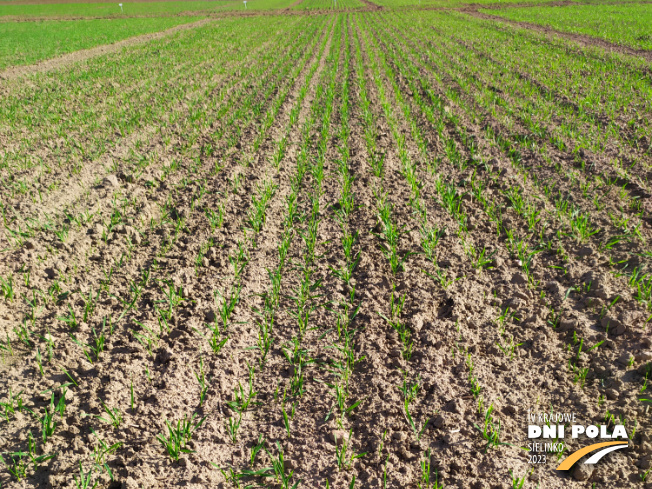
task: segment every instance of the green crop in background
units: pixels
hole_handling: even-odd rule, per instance
[[[306,10],[319,9],[323,10],[338,9],[361,8],[365,7],[365,4],[359,0],[304,0],[293,8],[300,10]]]
[[[621,4],[617,5],[577,5],[558,7],[536,7],[485,11],[485,12],[512,20],[529,22],[550,27],[557,30],[588,35],[604,39],[619,44],[641,49],[652,49],[652,4]]]
[[[122,12],[119,6],[120,0],[109,3],[63,3],[41,4],[24,4],[0,5],[0,17],[7,16],[12,18],[29,17],[86,17],[93,18],[147,16],[153,16],[208,13],[221,11],[244,10],[244,3],[240,0],[224,0],[152,2],[133,2],[123,1]],[[247,10],[269,10],[285,8],[291,6],[292,0],[247,0]]]
[[[114,42],[138,35],[161,31],[177,25],[198,20],[198,17],[164,17],[162,18],[145,18],[55,21],[9,22],[0,23],[2,38],[0,45],[0,70],[8,66],[29,64],[63,54]]]
[[[459,7],[469,4],[494,4],[498,5],[502,4],[519,3],[519,4],[533,2],[539,3],[549,1],[556,1],[554,0],[372,0],[375,4],[385,7],[395,8],[410,7],[428,7],[451,8]]]

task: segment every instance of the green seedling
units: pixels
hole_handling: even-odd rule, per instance
[[[78,340],[73,334],[70,334],[71,341],[72,341],[81,348],[83,353],[86,358],[91,364],[93,363],[93,359],[90,353],[89,349],[89,345],[87,345]]]
[[[351,279],[353,278],[353,274],[361,259],[360,255],[358,254],[353,261],[347,261],[340,269],[336,269],[333,267],[329,267],[334,275],[348,285],[351,283]]]
[[[82,321],[87,322],[92,316],[99,300],[101,290],[98,290],[94,298],[93,295],[93,289],[91,288],[87,296],[80,292],[80,295],[84,303],[84,309]]]
[[[267,206],[277,187],[270,181],[264,181],[263,187],[259,187],[256,193],[258,195],[252,195],[252,206],[250,207],[248,219],[247,223],[252,230],[256,233],[260,233],[265,222]]]
[[[94,328],[92,329],[93,335],[93,343],[89,345],[90,349],[94,353],[96,360],[99,360],[100,354],[104,351],[105,347],[106,337],[104,333],[104,324],[99,336]]]
[[[95,465],[98,469],[105,469],[113,481],[113,475],[107,462],[106,463],[106,458],[114,453],[123,446],[123,442],[119,442],[109,445],[103,440],[102,440],[92,427],[91,431],[98,441],[99,443],[99,447],[95,447],[93,456]]]
[[[237,437],[237,433],[240,427],[242,420],[242,414],[238,412],[237,420],[235,416],[226,419],[225,424],[227,431],[228,432],[232,442],[236,444]]]
[[[272,315],[271,317],[267,318],[267,321],[262,321],[258,322],[259,329],[258,336],[257,346],[260,350],[261,354],[260,362],[261,368],[265,365],[266,358],[271,348],[274,339],[271,335],[271,331],[272,331],[274,319]]]
[[[51,403],[51,407],[53,411],[58,413],[61,418],[63,418],[65,414],[66,406],[65,401],[65,397],[67,392],[67,388],[70,384],[68,383],[61,386],[61,395],[56,405],[54,403],[54,393],[52,394]]]
[[[409,403],[406,401],[404,401],[404,415],[408,423],[412,429],[417,440],[420,440],[429,422],[429,418],[426,419],[420,429],[418,427],[415,423],[409,411]]]
[[[389,318],[378,311],[378,315],[391,325],[393,329],[397,332],[402,344],[402,358],[409,361],[411,357],[413,345],[412,332],[408,325],[398,317],[400,315],[404,305],[405,299],[405,295],[397,298],[395,294],[395,290],[393,290],[390,299],[390,316]]]
[[[265,445],[266,441],[264,435],[260,434],[257,443],[253,446],[252,446],[250,454],[250,464],[253,468],[255,461],[257,455],[261,450],[265,448]]]
[[[281,407],[282,413],[283,422],[288,438],[291,436],[291,428],[288,415],[285,408],[285,407],[284,403]]]
[[[398,228],[392,219],[393,206],[389,203],[383,200],[378,209],[378,225],[380,232],[374,234],[383,240],[381,250],[385,256],[389,263],[391,272],[395,275],[403,269],[403,262],[413,253],[407,252],[401,256],[399,250],[399,242],[401,235],[405,233],[404,227]]]
[[[197,421],[194,421],[197,414],[193,414],[190,418],[186,416],[175,425],[166,420],[166,425],[168,429],[168,435],[158,434],[157,438],[166,450],[171,459],[177,461],[182,453],[192,453],[194,452],[184,447],[191,438],[194,432],[201,427],[207,417],[204,417]]]
[[[592,225],[588,214],[583,214],[577,209],[575,209],[570,216],[570,223],[571,232],[578,242],[584,242],[594,235],[600,232],[600,228],[597,228]]]
[[[339,445],[336,437],[335,439],[336,449],[336,461],[338,466],[338,470],[350,470],[355,460],[363,457],[368,453],[366,452],[356,454],[353,450],[347,459],[347,452],[350,446],[352,439],[352,429],[348,432],[348,436],[343,437],[343,439]]]
[[[54,414],[55,414],[53,402],[52,400],[50,407],[50,410],[46,410],[43,416],[40,420],[42,432],[42,437],[43,443],[47,443],[48,438],[54,435],[57,425],[56,421],[54,419]]]
[[[272,471],[272,467],[267,467],[256,471],[248,469],[245,469],[240,472],[237,472],[231,467],[225,470],[220,467],[215,463],[211,462],[214,467],[218,468],[224,477],[226,482],[231,483],[236,489],[243,489],[240,480],[245,478],[260,477],[273,477],[273,474],[269,473]],[[246,485],[244,488],[245,489],[256,487],[252,485]]]
[[[426,257],[436,266],[437,260],[435,250],[445,232],[445,228],[440,229],[422,224],[420,229],[421,237],[421,246]]]
[[[36,455],[36,442],[30,430],[28,433],[28,455],[32,463],[33,470],[37,471],[40,464],[57,456],[57,453],[53,454],[49,454]]]
[[[384,444],[386,437],[387,433],[387,429],[385,429],[381,438],[381,442],[379,444],[378,451],[378,455],[380,458],[383,448],[384,448]]]
[[[9,421],[9,415],[15,416],[16,411],[21,412],[26,409],[22,397],[23,391],[21,390],[18,394],[14,395],[12,392],[11,388],[9,388],[9,392],[7,397],[7,401],[3,402],[0,402],[0,406],[4,409],[4,416],[7,421]]]
[[[102,404],[103,409],[107,416],[108,417],[104,417],[98,416],[98,419],[107,423],[111,424],[114,428],[118,428],[122,422],[123,418],[122,419],[122,414],[119,408],[110,408],[105,404],[103,400],[100,399],[100,403]]]
[[[211,348],[215,354],[219,354],[222,349],[229,339],[229,337],[225,335],[223,338],[222,332],[216,320],[212,325],[207,323],[206,326],[209,330],[211,334],[209,338],[206,338],[200,333],[201,336],[205,338],[208,342]]]
[[[511,469],[510,469],[509,473],[510,473],[512,480],[512,488],[515,489],[522,489],[528,476],[529,474],[530,476],[531,471],[527,472],[524,476],[520,478],[516,477]]]
[[[41,376],[44,376],[44,371],[42,363],[42,356],[40,350],[41,349],[37,346],[35,354],[35,360],[37,364]]]
[[[509,320],[513,319],[517,316],[516,315],[515,311],[513,311],[508,307],[501,311],[501,312],[499,316],[496,320],[496,322],[501,330],[504,330],[505,326],[505,325]]]
[[[71,382],[73,384],[77,387],[79,387],[78,383],[76,382],[72,376],[67,370],[63,369],[62,370],[62,371]]]
[[[71,330],[77,329],[79,323],[75,313],[71,305],[69,303],[68,308],[69,314],[64,316],[57,317],[57,319],[67,324]]]
[[[0,342],[0,351],[5,352],[12,356],[14,353],[11,341],[7,331],[6,336],[6,341],[2,342],[1,340]]]
[[[348,390],[348,385],[344,383],[345,384],[325,384],[331,388],[336,399],[336,403],[327,414],[326,419],[327,421],[336,405],[337,406],[342,417],[338,421],[338,425],[342,428],[342,420],[345,415],[349,414],[361,404],[362,400],[356,401],[347,406],[349,393]]]
[[[4,300],[7,301],[13,302],[15,295],[13,279],[14,277],[10,276],[5,279],[0,276],[0,296],[4,297]]]
[[[200,364],[199,373],[193,372],[199,384],[200,390],[200,400],[199,405],[202,406],[204,402],[205,398],[207,392],[209,387],[209,383],[204,372],[203,359],[200,355]]]
[[[254,384],[255,366],[249,366],[249,373],[248,388],[245,394],[245,390],[240,382],[238,382],[238,386],[234,388],[233,400],[226,403],[229,408],[240,414],[244,413],[248,408],[252,400],[258,392],[254,390]]]
[[[309,356],[309,351],[301,347],[300,339],[298,337],[294,337],[291,343],[283,346],[282,351],[286,359],[292,366],[291,394],[302,396],[305,391],[304,385],[305,381],[305,370],[307,366],[315,362],[315,360]]]
[[[462,279],[464,277],[457,277],[453,279],[448,279],[448,275],[447,271],[436,267],[435,271],[435,275],[432,274],[424,270],[423,272],[430,278],[437,283],[442,287],[442,289],[446,290],[455,282]]]
[[[7,462],[4,457],[0,453],[0,460],[7,469],[9,473],[19,481],[27,477],[27,465],[23,458],[28,455],[26,452],[3,452],[5,456],[9,457],[10,462]]]
[[[302,481],[300,480],[297,481],[291,486],[291,480],[294,474],[293,470],[287,471],[282,448],[279,442],[277,440],[276,444],[278,451],[278,456],[274,457],[265,449],[272,461],[272,468],[277,481],[283,489],[296,489]]]
[[[500,420],[496,423],[492,415],[493,409],[493,402],[486,410],[484,416],[485,419],[483,427],[479,427],[477,424],[473,424],[481,433],[483,437],[487,442],[484,452],[486,453],[489,448],[505,444],[500,442],[501,423]]]
[[[439,482],[438,471],[431,468],[431,450],[429,449],[424,454],[424,456],[420,462],[421,472],[421,480],[418,484],[419,489],[444,489],[444,484]]]
[[[588,351],[591,351],[598,348],[599,347],[603,344],[605,340],[602,340],[600,341],[588,349]]]
[[[642,482],[645,482],[647,479],[649,473],[652,469],[652,468],[651,468],[640,474],[639,475],[640,478]]]
[[[227,295],[223,295],[217,288],[214,292],[214,297],[222,323],[223,330],[226,331],[232,314],[240,299],[240,294],[242,287],[242,285],[232,285],[230,293]],[[217,300],[219,295],[220,301]]]
[[[477,250],[472,244],[468,244],[467,253],[471,259],[471,263],[473,268],[480,269],[488,268],[493,262],[493,257],[497,251],[489,254],[485,246],[482,250]]]
[[[206,209],[206,216],[209,222],[211,233],[214,233],[216,229],[220,229],[222,226],[224,217],[225,209],[223,204],[217,205],[217,211],[210,209]]]
[[[155,356],[154,355],[153,351],[159,340],[159,336],[150,328],[144,324],[134,319],[134,323],[139,325],[144,330],[140,332],[132,331],[134,338],[142,344],[151,357]],[[161,330],[161,334],[164,330],[160,324]]]
[[[238,242],[238,249],[237,254],[229,257],[229,262],[233,265],[234,269],[234,282],[239,283],[243,272],[249,260],[246,246],[242,242]]]
[[[81,461],[79,461],[79,477],[73,476],[77,489],[93,489],[98,486],[100,481],[97,478],[94,482],[92,479],[93,473],[95,467],[91,467],[88,472],[85,472]]]
[[[69,226],[64,226],[58,231],[54,231],[55,234],[58,239],[63,243],[65,243],[68,237],[69,230]]]
[[[516,354],[516,348],[523,345],[523,343],[514,343],[513,337],[510,337],[510,342],[504,345],[496,341],[496,345],[502,350],[506,357],[508,357],[511,362]]]

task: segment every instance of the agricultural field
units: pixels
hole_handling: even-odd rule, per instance
[[[304,0],[293,5],[293,9],[298,10],[334,10],[351,9],[362,8],[366,5],[360,0]]]
[[[9,66],[26,65],[68,53],[118,41],[135,36],[165,30],[181,24],[199,21],[197,17],[162,17],[160,18],[141,18],[98,20],[18,22],[6,22],[1,24],[3,32],[3,41],[0,47],[0,70]]]
[[[621,44],[637,49],[652,50],[652,10],[648,4],[620,4],[616,5],[577,5],[561,7],[534,7],[521,9],[491,10],[480,10],[486,13],[500,16],[510,20],[533,23],[564,32],[583,34],[604,39],[616,44]]]
[[[44,18],[54,17],[59,18],[105,18],[118,17],[175,15],[184,12],[207,12],[231,2],[210,2],[206,1],[170,2],[161,2],[123,3],[123,8],[118,7],[119,2],[103,3],[49,3],[43,4],[23,3],[17,1],[0,5],[0,18],[27,18],[31,17]]]
[[[607,37],[594,33],[596,44],[502,20],[495,16],[532,7],[491,8],[403,8],[346,0],[332,13],[329,1],[303,0],[261,14],[213,14],[186,28],[50,67],[0,76],[0,479],[1,488],[339,488],[482,489],[651,487],[652,433],[647,385],[652,367],[651,193],[652,86],[647,55],[610,49]],[[617,439],[628,446],[587,465],[588,454],[565,471],[558,464],[589,444]],[[530,440],[528,425],[547,425],[542,414],[567,420],[566,434]],[[102,21],[97,21],[96,42],[79,35],[80,48],[120,38]],[[571,425],[602,427],[600,438],[571,437]],[[30,54],[37,60],[56,54],[48,47]],[[31,61],[3,54],[4,66]],[[533,443],[556,443],[554,452],[533,448]],[[198,18],[163,17],[181,24]]]
[[[89,18],[157,17],[183,15],[202,15],[224,11],[244,11],[245,7],[241,0],[199,0],[181,1],[123,2],[122,10],[118,2],[78,3],[51,3],[43,4],[23,3],[21,0],[0,4],[0,19],[49,18],[66,18],[70,19]],[[274,10],[287,8],[292,4],[292,0],[247,0],[247,10]]]
[[[396,8],[403,8],[407,7],[420,8],[447,8],[460,9],[466,11],[475,11],[480,7],[486,6],[491,8],[491,14],[497,13],[493,9],[500,10],[504,6],[526,7],[530,5],[560,4],[559,0],[455,0],[376,0],[373,3],[383,7]],[[591,5],[605,3],[601,0],[582,0],[581,5]],[[572,0],[562,0],[566,2]]]

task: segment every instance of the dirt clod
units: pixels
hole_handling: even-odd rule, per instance
[[[584,481],[589,479],[593,473],[593,466],[591,465],[584,464],[581,459],[576,465],[575,469],[573,471],[573,476],[575,480]]]
[[[108,175],[103,179],[102,184],[105,188],[116,188],[120,186],[120,183],[117,176],[115,175]]]

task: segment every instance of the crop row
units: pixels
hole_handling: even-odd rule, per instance
[[[40,294],[45,301],[34,299],[31,323],[22,324],[24,345],[37,351],[36,361],[42,373],[52,359],[52,352],[45,358],[40,356],[41,347],[35,339],[43,309],[57,306],[68,313],[61,315],[59,321],[72,331],[72,338],[87,361],[93,363],[99,361],[112,336],[123,325],[129,323],[139,326],[129,335],[151,353],[163,336],[170,332],[170,325],[175,323],[179,309],[187,299],[188,290],[184,293],[182,288],[170,281],[169,272],[164,270],[173,250],[186,248],[185,242],[180,239],[198,219],[201,227],[214,231],[221,226],[225,214],[229,222],[230,209],[236,209],[228,200],[219,203],[221,192],[208,191],[206,178],[201,176],[219,173],[217,161],[198,166],[191,159],[185,162],[173,164],[166,173],[166,182],[174,183],[170,194],[163,204],[159,218],[151,222],[152,229],[143,233],[141,239],[136,239],[137,234],[127,234],[127,250],[116,261],[110,260],[99,290],[95,289],[95,277],[88,277],[87,283],[91,291],[85,292],[87,285],[81,284],[80,296],[86,298],[83,313],[76,312],[70,302],[65,309],[60,303],[73,294],[64,291],[53,304],[47,301],[47,295]],[[228,123],[246,129],[249,118],[256,117],[257,134],[265,134],[276,117],[288,92],[312,51],[309,43],[304,43],[305,49],[290,56],[279,57],[277,52],[275,58],[276,66],[269,72],[278,76],[278,80],[261,75],[268,69],[263,64],[259,73],[251,72],[251,82],[261,83],[262,92],[256,91],[253,83],[242,95],[254,95],[254,98],[243,97],[240,101],[246,108],[253,102],[259,105],[256,113],[249,110],[240,110],[231,115]],[[108,248],[100,251],[99,256],[110,256],[124,247],[113,239],[116,230],[111,228],[120,228],[126,225],[112,222],[105,234]],[[236,165],[221,181],[229,185],[228,192],[242,192],[243,176]],[[235,271],[239,270],[247,260],[247,232],[234,249]],[[191,260],[192,268],[202,266],[213,242],[211,237],[206,246],[199,241],[199,255]],[[156,257],[152,265],[142,269],[131,264],[139,262],[138,255]],[[132,415],[136,413],[134,395],[144,386],[132,380],[130,387]],[[144,304],[154,305],[155,326],[149,322],[150,315],[136,312]],[[65,289],[79,280],[70,274],[65,279],[54,282]],[[106,312],[106,307],[121,304],[125,307],[118,307],[120,312],[115,317],[111,312],[101,320],[98,315]],[[126,218],[130,206],[118,209],[118,220]],[[151,367],[145,369],[145,378],[151,379],[155,373]],[[264,205],[266,199],[261,193],[261,200],[254,199],[252,205]],[[188,204],[187,216],[179,216],[180,210]],[[251,226],[256,227],[256,213],[250,218]],[[163,239],[156,239],[157,227],[162,231]],[[268,183],[262,181],[263,189],[271,189]],[[7,341],[6,348],[13,349],[12,342]],[[308,30],[303,35],[310,36],[315,30]],[[18,298],[12,290],[10,301]],[[91,325],[98,319],[102,327]],[[91,342],[87,343],[82,339],[88,335]],[[314,23],[314,29],[319,28],[319,23]],[[77,330],[84,331],[80,338]],[[233,301],[233,294],[229,294],[229,299]],[[313,46],[319,37],[314,37]],[[301,42],[302,37],[293,38]],[[203,372],[198,378],[205,378]],[[22,459],[15,461],[20,465]],[[206,225],[207,216],[210,226]],[[172,229],[167,225],[171,221]],[[52,351],[53,344],[47,350]],[[207,211],[198,213],[203,208]],[[156,298],[162,293],[161,299]]]

